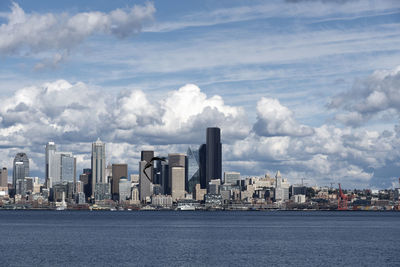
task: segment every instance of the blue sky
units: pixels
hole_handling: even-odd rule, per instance
[[[10,168],[15,152],[24,151],[31,157],[32,174],[43,176],[44,146],[47,141],[56,141],[60,150],[75,152],[78,157],[78,168],[90,166],[90,143],[100,137],[107,143],[108,162],[128,162],[131,172],[137,172],[137,162],[141,149],[152,148],[162,154],[170,152],[186,152],[187,146],[205,142],[205,127],[221,126],[224,146],[223,170],[239,171],[244,175],[261,175],[279,170],[294,184],[305,177],[312,184],[324,185],[340,182],[349,187],[392,187],[400,173],[399,135],[400,87],[400,5],[398,1],[267,1],[87,1],[1,1],[0,6],[0,95],[5,103],[0,109],[1,122],[0,143],[2,150],[1,163]]]

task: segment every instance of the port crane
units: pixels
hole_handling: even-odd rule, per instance
[[[343,193],[341,188],[341,184],[339,182],[338,202],[338,210],[347,210],[347,206],[348,196],[344,194]]]

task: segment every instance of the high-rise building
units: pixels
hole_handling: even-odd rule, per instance
[[[0,171],[0,187],[8,187],[8,171],[6,167],[3,167]]]
[[[127,200],[131,197],[131,182],[126,178],[120,178],[119,181],[119,188],[118,193],[119,191],[119,196],[118,198],[120,202],[123,202]]]
[[[186,186],[186,188],[187,192],[191,193],[194,191],[196,184],[200,184],[200,166],[199,151],[200,150],[189,147],[187,151],[187,165],[186,167],[188,175]]]
[[[208,193],[211,194],[220,194],[220,190],[221,180],[219,179],[213,179],[215,180],[211,180],[208,186]]]
[[[96,184],[105,184],[106,182],[106,175],[105,170],[106,166],[105,147],[105,143],[101,142],[102,141],[98,138],[96,142],[92,143],[91,167],[92,171],[91,179],[92,195],[91,197],[94,198],[94,194],[96,190],[95,188]]]
[[[128,165],[126,164],[112,164],[112,181],[111,185],[112,199],[115,200],[119,200],[119,189],[120,179],[124,178],[127,179],[128,175]]]
[[[206,144],[202,144],[199,148],[199,168],[200,184],[202,189],[206,189],[207,188],[206,171]]]
[[[170,194],[169,189],[170,187],[168,183],[169,183],[169,166],[168,162],[162,162],[161,165],[161,185],[163,190],[163,194]]]
[[[172,178],[171,181],[171,192],[172,200],[175,201],[186,198],[185,197],[185,168],[183,167],[172,167],[170,168],[171,172],[170,173]]]
[[[152,183],[150,179],[149,179],[152,172],[150,167],[145,170],[145,167],[147,163],[147,161],[140,161],[139,164],[139,200],[145,203],[148,197],[150,201],[151,191],[152,193]]]
[[[25,195],[26,191],[25,177],[29,177],[29,160],[26,154],[24,153],[17,153],[14,159],[13,166],[13,189],[15,194]]]
[[[276,202],[280,202],[284,201],[289,200],[289,185],[286,179],[282,179],[282,177],[279,170],[278,170],[275,177],[276,181],[275,182],[275,190],[274,197]]]
[[[216,127],[207,127],[206,142],[206,184],[208,184],[211,180],[216,179],[220,179],[221,181],[222,175],[222,148],[221,139],[220,128]]]
[[[185,177],[186,159],[186,155],[181,153],[171,153],[169,154],[168,155],[169,174],[168,177],[168,193],[169,191],[172,195],[172,182],[173,178],[172,169],[174,167],[183,167],[184,169],[184,189],[185,187]]]
[[[80,175],[79,180],[80,181],[82,182],[83,186],[83,191],[86,197],[87,198],[88,198],[92,195],[91,178],[91,169],[83,169],[83,174]]]
[[[240,180],[240,173],[238,172],[224,172],[224,184],[227,185],[233,185],[237,184],[237,181]]]
[[[46,146],[45,151],[46,155],[45,156],[45,180],[47,188],[52,188],[53,185],[64,182],[76,182],[76,159],[71,152],[56,152],[56,146],[54,142],[49,142]]]
[[[48,142],[50,143],[46,144],[45,151],[45,183],[47,188],[51,188],[52,186],[52,180],[54,180],[57,175],[57,167],[55,163],[55,158],[56,146],[54,142]]]
[[[150,163],[151,160],[154,156],[154,151],[148,150],[146,151],[141,151],[141,161],[145,161],[146,163]],[[154,183],[154,162],[151,162],[152,166],[149,168],[149,172],[148,174],[151,182]],[[147,174],[147,169],[146,172]]]
[[[111,195],[110,184],[106,183],[97,183],[95,184],[94,195],[95,203],[97,203],[100,201],[108,200],[111,199]]]

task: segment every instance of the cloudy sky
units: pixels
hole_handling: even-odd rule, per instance
[[[82,168],[90,166],[91,143],[99,137],[107,143],[107,161],[111,163],[127,162],[131,173],[136,173],[141,149],[153,149],[162,156],[170,152],[186,152],[188,145],[195,146],[205,142],[205,128],[218,125],[223,131],[223,171],[239,171],[243,175],[273,174],[278,170],[294,184],[303,180],[309,184],[328,185],[339,182],[350,188],[389,188],[397,185],[400,169],[400,2],[395,0],[359,1],[131,1],[86,0],[56,1],[0,0],[0,149],[0,163],[12,170],[12,160],[17,152],[25,151],[30,159],[31,175],[44,177],[44,146],[49,141],[56,142],[59,151],[73,151],[78,159],[78,176]]]

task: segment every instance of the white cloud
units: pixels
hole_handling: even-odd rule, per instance
[[[109,162],[127,162],[132,170],[136,170],[140,150],[150,146],[160,155],[165,155],[170,152],[185,152],[188,144],[200,145],[205,142],[205,128],[211,126],[218,126],[222,129],[224,169],[240,171],[244,174],[260,175],[267,171],[281,170],[288,178],[297,180],[304,177],[317,182],[340,182],[350,184],[362,183],[367,186],[374,175],[374,171],[400,159],[400,142],[395,133],[390,131],[380,132],[368,130],[345,128],[341,129],[331,125],[324,125],[313,128],[297,123],[293,116],[293,112],[274,99],[262,98],[257,107],[259,116],[253,128],[260,125],[260,120],[264,123],[266,135],[257,135],[256,130],[252,132],[246,115],[242,108],[225,104],[220,96],[207,96],[193,83],[169,92],[163,100],[154,100],[151,95],[139,90],[126,90],[115,97],[105,94],[100,94],[97,88],[80,82],[70,83],[63,79],[38,86],[33,86],[20,89],[11,97],[3,100],[5,104],[0,107],[0,145],[3,150],[3,155],[0,159],[5,165],[18,151],[25,151],[34,163],[36,170],[41,171],[43,158],[44,144],[49,141],[55,141],[63,151],[71,151],[77,154],[80,161],[77,167],[82,168],[89,164],[90,143],[100,136],[107,144],[107,157]]]
[[[34,13],[28,14],[16,3],[12,3],[11,12],[7,16],[8,22],[0,25],[0,53],[5,54],[28,53],[33,53],[50,51],[54,50],[63,52],[79,44],[92,35],[99,34],[109,34],[121,38],[133,35],[141,31],[143,24],[153,19],[155,8],[153,4],[149,2],[142,6],[136,5],[131,8],[113,10],[109,13],[97,12],[85,12],[72,15],[66,13],[58,14],[49,13],[45,14]],[[39,64],[37,68],[44,67]]]
[[[263,136],[304,136],[313,134],[313,129],[307,126],[298,124],[295,119],[291,110],[281,104],[277,99],[267,98],[263,97],[257,104],[257,121],[254,126],[253,129],[258,135]]]
[[[398,117],[400,114],[400,66],[390,70],[375,71],[372,75],[364,79],[356,81],[351,89],[332,98],[328,106],[332,109],[337,109],[340,111],[347,111],[344,113],[340,113],[335,116],[337,120],[347,125],[358,126],[377,116],[385,112],[395,111]]]

